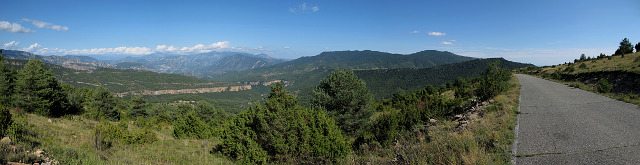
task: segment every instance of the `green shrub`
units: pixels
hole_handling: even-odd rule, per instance
[[[211,137],[210,129],[198,116],[195,111],[192,110],[187,112],[177,119],[177,121],[174,126],[173,136],[177,138],[192,138],[205,139]]]
[[[552,75],[551,73],[551,78],[559,80],[563,77],[556,71],[556,73],[555,71]]]
[[[597,91],[602,93],[606,93],[611,91],[612,90],[612,86],[609,84],[605,78],[601,78],[596,86]]]
[[[587,65],[584,63],[580,63],[582,64],[578,67],[582,69],[587,69]]]
[[[11,126],[13,122],[11,118],[12,116],[9,111],[9,110],[4,107],[0,103],[0,138],[5,136],[8,132],[9,127]]]
[[[229,126],[225,129],[222,137],[223,142],[214,149],[231,158],[238,161],[243,164],[261,164],[269,162],[280,163],[311,164],[312,163],[330,163],[346,156],[350,151],[350,146],[346,136],[342,132],[333,119],[329,117],[322,111],[311,109],[298,105],[297,100],[293,95],[289,95],[284,91],[282,83],[278,83],[272,87],[271,93],[265,101],[264,105],[258,105],[240,114],[230,121]]]
[[[94,128],[94,144],[97,150],[104,150],[108,149],[114,145],[114,143],[133,144],[153,143],[158,140],[154,133],[146,129],[129,131],[128,124],[127,126],[126,121],[122,121],[117,125],[112,124],[106,121],[102,121],[101,123]]]
[[[572,66],[568,66],[568,67],[564,69],[564,72],[574,72],[575,70],[576,69]]]
[[[495,63],[491,63],[485,72],[481,77],[480,83],[476,91],[476,92],[481,100],[488,100],[503,91],[506,91],[510,86],[509,81],[511,77],[511,74],[510,70],[503,69],[499,67],[497,62]]]

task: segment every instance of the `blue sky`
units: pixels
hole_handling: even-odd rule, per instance
[[[503,57],[509,60],[540,65],[550,65],[571,61],[583,53],[593,57],[601,53],[612,54],[625,36],[634,44],[640,42],[640,0],[577,1],[547,0],[525,1],[480,1],[476,0],[462,1],[363,1],[325,0],[293,1],[277,0],[235,1],[75,1],[4,1],[0,12],[0,48],[22,50],[44,55],[91,54],[121,56],[131,56],[161,53],[192,54],[211,51],[233,51],[253,53],[264,53],[274,57],[292,59],[302,56],[316,55],[324,51],[355,50],[374,50],[395,53],[407,54],[425,50],[441,50],[467,56],[486,58],[493,57]]]

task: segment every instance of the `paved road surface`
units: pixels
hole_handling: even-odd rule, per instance
[[[521,155],[512,159],[512,163],[521,164],[640,164],[640,107],[561,84],[525,75],[516,75],[521,85],[520,104],[520,113],[515,131],[516,137],[512,150],[515,155]]]

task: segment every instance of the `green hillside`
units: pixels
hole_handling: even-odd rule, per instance
[[[354,72],[361,78],[366,81],[368,87],[377,98],[386,98],[392,95],[397,89],[401,89],[407,92],[414,92],[424,88],[430,85],[437,86],[452,82],[458,77],[467,78],[480,76],[481,73],[485,71],[489,63],[495,62],[499,62],[501,68],[514,69],[533,66],[532,64],[525,64],[509,61],[502,58],[492,58],[490,59],[479,59],[457,63],[443,65],[427,68],[411,68],[389,69],[365,70],[355,70]]]
[[[589,57],[583,56],[578,58],[572,62],[557,65],[541,67],[528,67],[517,70],[517,72],[541,77],[564,83],[570,86],[593,92],[616,99],[640,105],[640,76],[640,53],[635,53],[621,54],[608,56],[603,54],[596,57]]]
[[[294,60],[265,67],[249,70],[225,73],[225,74],[205,76],[207,79],[223,81],[267,81],[276,79],[291,80],[295,80],[302,76],[309,76],[309,72],[324,72],[327,70],[338,68],[363,69],[405,68],[425,68],[445,64],[466,61],[474,59],[474,58],[456,55],[452,53],[432,50],[423,51],[407,55],[395,54],[366,50],[364,51],[346,51],[324,52],[318,55],[309,57],[302,57]],[[313,77],[325,77],[323,76],[310,76]]]
[[[207,88],[234,85],[240,85],[235,83],[221,82],[216,82],[178,74],[166,74],[147,71],[125,70],[104,68],[100,68],[93,71],[80,71],[59,66],[52,64],[45,64],[45,67],[52,69],[52,70],[56,77],[64,83],[70,84],[76,87],[86,87],[93,88],[100,86],[107,88],[111,92],[117,93],[122,92],[145,90],[189,89],[200,88]],[[13,59],[8,59],[7,61],[9,65],[18,68],[22,68],[27,62],[27,60]]]

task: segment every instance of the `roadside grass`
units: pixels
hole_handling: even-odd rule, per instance
[[[633,104],[640,106],[640,95],[632,93],[616,93],[608,92],[606,93],[598,92],[596,88],[596,84],[586,84],[579,82],[569,82],[561,80],[545,78],[541,77],[537,75],[531,75],[537,77],[552,81],[558,83],[564,84],[569,86],[570,87],[578,88],[587,91],[607,97],[621,101]]]
[[[355,164],[360,163],[369,164],[384,164],[395,163],[418,164],[510,164],[511,155],[511,144],[513,143],[515,136],[513,131],[516,125],[519,104],[520,86],[517,78],[513,75],[510,84],[513,84],[509,90],[493,98],[493,103],[481,109],[483,114],[471,118],[471,123],[466,127],[457,131],[458,122],[452,121],[439,121],[430,128],[428,132],[428,138],[422,137],[415,131],[407,133],[397,139],[397,142],[386,148],[372,148],[364,154],[354,155],[350,156],[345,162],[337,162],[340,164]]]
[[[554,67],[542,67],[542,73],[552,73],[556,71],[561,72],[572,74],[585,73],[591,72],[612,71],[621,71],[635,73],[640,73],[640,53],[636,52],[637,53],[625,54],[623,58],[621,55],[611,56],[599,59],[594,59],[586,61],[582,61],[574,63],[570,65],[566,64],[558,65]],[[563,72],[569,67],[573,67],[575,71],[567,72]],[[584,64],[587,67],[579,67]]]
[[[511,89],[495,97],[492,105],[483,108],[484,115],[476,119],[472,119],[472,123],[466,128],[459,132],[454,131],[457,124],[453,123],[449,124],[445,124],[443,128],[433,131],[429,133],[432,141],[423,145],[423,147],[426,151],[427,159],[429,164],[506,164],[510,162],[511,156],[511,145],[514,140],[514,134],[513,130],[516,124],[519,103],[520,87],[518,80],[514,75],[510,81],[512,85]]]
[[[619,71],[640,74],[640,53],[636,52],[637,53],[625,54],[623,58],[621,55],[611,56],[599,59],[594,59],[586,61],[582,61],[571,64],[564,64],[551,67],[542,67],[537,74],[528,74],[540,78],[544,78],[540,76],[546,74],[551,74],[556,72],[568,74],[573,74],[608,71]],[[567,82],[562,80],[547,78],[545,79],[560,83],[594,93],[618,100],[637,105],[640,105],[640,95],[631,93],[606,93],[598,92],[596,88],[596,84],[584,84],[580,82]],[[574,71],[566,71],[570,67],[574,68]],[[579,67],[583,65],[585,67]]]
[[[233,164],[233,162],[221,156],[210,153],[211,148],[221,141],[217,139],[198,140],[194,139],[174,139],[171,134],[172,130],[171,126],[164,126],[162,129],[154,130],[159,141],[147,144],[134,144],[130,145],[115,143],[111,148],[104,150],[99,150],[94,147],[94,134],[93,129],[99,122],[86,119],[80,116],[69,116],[62,118],[49,118],[31,114],[25,114],[28,120],[26,121],[33,131],[37,132],[37,136],[36,141],[41,144],[33,148],[43,149],[52,158],[58,161],[62,164],[202,164]],[[129,129],[140,129],[130,123]]]

